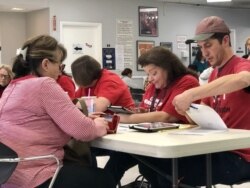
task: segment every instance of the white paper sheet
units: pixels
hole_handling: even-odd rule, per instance
[[[187,130],[180,131],[176,132],[173,132],[173,134],[187,134],[202,135],[211,133],[215,133],[223,131],[227,131],[228,129],[225,123],[224,122],[215,110],[208,106],[204,105],[196,104],[192,104],[188,111],[187,112],[188,115],[199,127]]]

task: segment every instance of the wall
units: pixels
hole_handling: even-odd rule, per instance
[[[4,13],[0,12],[0,31],[2,51],[1,55],[2,55],[1,59],[3,64],[7,64],[11,65],[12,64],[12,60],[16,53],[16,49],[20,48],[26,36],[26,23],[25,14],[21,13]]]
[[[50,24],[49,19],[49,10],[48,8],[46,9],[39,10],[37,11],[33,11],[26,14],[26,38],[28,38],[41,34],[50,34],[50,30],[49,25]]]
[[[173,52],[180,56],[180,50],[177,49],[176,40],[176,35],[186,35],[188,38],[193,36],[196,23],[206,16],[213,15],[217,15],[223,17],[227,22],[231,29],[235,29],[236,35],[236,50],[240,47],[244,49],[245,40],[250,33],[249,21],[250,13],[249,9],[236,9],[216,8],[197,6],[174,4],[172,3],[158,2],[154,0],[73,0],[50,0],[48,9],[26,13],[0,13],[0,25],[2,52],[2,62],[9,63],[11,62],[11,58],[15,55],[16,49],[20,47],[27,38],[42,33],[49,33],[59,40],[60,33],[59,28],[60,21],[85,22],[95,22],[102,23],[103,37],[102,43],[104,48],[109,43],[113,48],[116,43],[116,19],[125,19],[132,20],[134,25],[133,30],[134,49],[133,50],[134,67],[133,68],[135,76],[143,76],[146,74],[142,71],[136,71],[136,50],[135,48],[136,40],[154,40],[157,46],[161,42],[173,42]],[[138,6],[149,6],[158,7],[159,13],[159,37],[138,37]],[[52,18],[55,14],[57,18],[57,30],[52,32]],[[189,63],[187,57],[186,59],[182,59],[185,64]],[[120,74],[120,70],[115,72]]]
[[[135,65],[136,57],[136,50],[135,48],[136,40],[154,40],[157,46],[161,42],[173,42],[173,50],[180,58],[181,51],[177,49],[176,40],[176,35],[186,35],[188,38],[193,36],[196,24],[204,17],[212,15],[217,15],[223,17],[231,28],[236,30],[236,48],[240,47],[244,49],[245,40],[250,33],[250,25],[249,23],[250,11],[246,9],[237,9],[215,8],[198,6],[184,5],[162,2],[158,2],[150,0],[102,0],[104,1],[96,0],[70,0],[72,1],[64,0],[52,0],[50,3],[50,21],[53,15],[57,15],[57,28],[59,27],[59,21],[97,22],[102,23],[103,28],[103,48],[108,44],[115,48],[116,40],[116,19],[128,19],[133,21],[134,25],[133,31],[134,39],[134,59],[134,63]],[[158,7],[159,15],[159,37],[138,37],[138,6],[149,6]],[[134,70],[134,75],[139,76],[145,75],[143,71],[136,71],[136,66],[134,65],[133,70]],[[59,36],[60,30],[55,31],[51,31],[51,35],[60,40]],[[182,59],[185,64],[188,65],[188,58]],[[120,73],[120,70],[115,72]]]
[[[0,43],[2,48],[1,55],[1,63],[12,65],[12,61],[16,54],[16,49],[20,48],[27,39],[33,36],[41,34],[50,34],[49,29],[49,9],[45,9],[41,10],[35,11],[28,13],[16,13],[0,12]]]

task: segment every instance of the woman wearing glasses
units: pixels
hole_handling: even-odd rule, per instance
[[[107,134],[108,125],[104,118],[99,118],[91,119],[80,112],[56,81],[60,73],[62,54],[57,41],[53,37],[46,35],[41,35],[27,40],[15,58],[13,64],[13,71],[16,75],[4,92],[0,102],[0,141],[16,151],[19,156],[35,156],[51,154],[55,155],[63,164],[54,183],[53,188],[80,188],[84,187],[103,188],[115,188],[112,177],[101,169],[84,166],[77,162],[64,160],[65,155],[63,147],[73,138],[82,141],[89,141]],[[35,188],[33,187],[47,188],[51,181],[57,167],[56,163],[47,159],[40,161],[19,164],[10,178],[2,187]]]
[[[13,72],[12,72],[10,67],[7,65],[2,64],[1,66],[0,64],[0,99],[1,97],[3,92],[13,78],[14,76]]]

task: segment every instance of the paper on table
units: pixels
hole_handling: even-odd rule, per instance
[[[195,128],[187,130],[175,132],[172,134],[194,134],[201,135],[211,133],[219,132],[228,130],[228,129],[224,122],[215,110],[208,106],[199,104],[192,104],[192,108],[191,106],[187,112],[188,116],[200,127],[196,128]]]
[[[134,132],[136,131],[131,129],[128,127],[132,124],[127,124],[119,123],[118,126],[117,132],[120,133],[130,132]]]

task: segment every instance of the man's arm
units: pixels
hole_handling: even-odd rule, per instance
[[[173,104],[178,112],[182,114],[186,113],[185,112],[189,107],[192,102],[206,97],[213,96],[236,91],[247,87],[250,86],[250,72],[246,71],[243,71],[236,74],[227,75],[217,79],[207,84],[194,88],[190,89],[175,97],[173,101]]]

